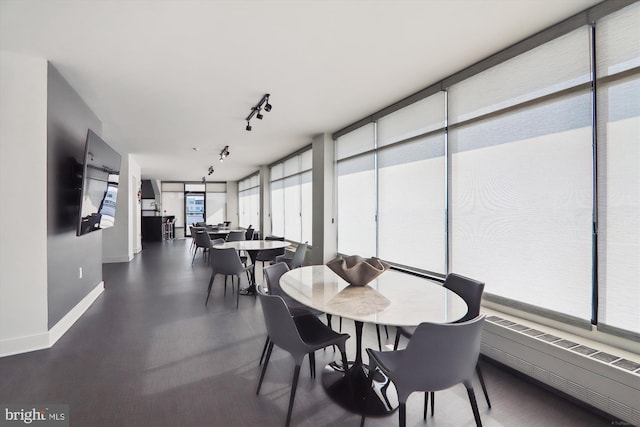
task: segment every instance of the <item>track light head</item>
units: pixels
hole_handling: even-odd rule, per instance
[[[206,179],[203,175],[202,179],[202,183],[205,184],[206,183]]]
[[[266,104],[264,107],[264,108],[266,112],[270,112],[272,108],[272,105],[268,103],[268,100]]]
[[[252,129],[252,128],[249,121],[247,121],[246,131],[251,131]]]
[[[256,116],[257,119],[262,120],[263,118],[263,116],[260,111],[261,111],[259,108]]]

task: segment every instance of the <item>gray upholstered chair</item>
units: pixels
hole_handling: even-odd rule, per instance
[[[393,383],[397,390],[399,405],[399,427],[406,427],[406,402],[410,394],[417,391],[430,392],[447,389],[460,383],[465,385],[477,427],[482,426],[473,387],[472,381],[480,350],[482,328],[484,321],[484,315],[462,323],[441,324],[423,323],[417,327],[405,350],[380,352],[368,348],[370,374],[369,378],[372,383],[376,368],[382,371]],[[361,425],[365,423],[363,416]]]
[[[278,295],[282,297],[286,304],[292,316],[295,317],[310,315],[317,316],[324,314],[323,312],[308,307],[295,300],[282,291],[279,283],[281,276],[290,270],[286,263],[278,263],[264,268],[263,273],[267,290],[270,295]],[[313,352],[309,356],[311,376],[315,378],[315,357]],[[267,336],[259,363],[262,364],[264,357],[270,341],[269,337]]]
[[[278,248],[274,249],[267,249],[259,251],[256,256],[256,262],[260,261],[264,267],[264,263],[273,263],[278,256],[284,255],[286,249],[282,248]],[[268,241],[284,241],[284,237],[268,236],[263,240]]]
[[[192,259],[192,265],[193,263],[198,249],[202,247],[203,254],[203,258],[207,256],[211,247],[211,241],[207,232],[203,230],[198,230],[194,227],[195,232],[192,236],[194,240],[195,244],[195,248],[194,253]]]
[[[245,266],[242,263],[236,250],[232,248],[219,249],[215,247],[212,247],[213,254],[211,258],[211,265],[212,271],[208,287],[208,291],[205,305],[207,305],[215,277],[218,273],[227,276],[237,276],[236,303],[236,308],[238,308],[239,302],[240,279],[242,275],[246,273],[249,283],[252,281],[251,275],[253,274],[253,265]],[[226,277],[225,278],[225,289],[226,287]],[[232,287],[233,285],[233,277],[232,279]]]
[[[294,269],[299,267],[303,265],[305,259],[307,247],[308,247],[308,242],[305,242],[298,245],[294,254],[292,258],[289,258],[284,255],[276,257],[275,261],[276,263],[280,262],[284,262],[288,265],[290,269]]]
[[[467,314],[456,322],[464,322],[477,317],[480,313],[481,302],[485,283],[454,273],[451,273],[446,276],[443,286],[459,295],[464,300],[468,307]],[[398,349],[399,340],[401,335],[410,338],[413,334],[416,328],[397,328],[394,346],[394,350]],[[491,404],[486,387],[480,366],[476,364],[476,370],[486,401],[489,408],[491,408]],[[435,397],[433,393],[431,395],[431,414],[433,417],[434,411],[434,403]],[[425,399],[424,418],[426,418],[428,396],[425,395]]]
[[[334,345],[339,346],[344,366],[348,366],[345,349],[345,344],[350,335],[337,333],[325,325],[315,316],[307,316],[293,317],[281,295],[268,295],[261,286],[257,286],[258,297],[261,304],[268,336],[270,340],[265,360],[261,372],[256,394],[259,394],[274,344],[280,348],[290,353],[294,360],[295,366],[287,415],[285,426],[288,427],[290,423],[300,369],[304,356],[326,347]]]

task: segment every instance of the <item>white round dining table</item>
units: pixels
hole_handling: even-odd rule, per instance
[[[284,274],[280,280],[281,289],[298,302],[325,313],[354,320],[356,333],[356,350],[355,361],[345,370],[337,361],[327,365],[323,372],[323,386],[330,397],[347,410],[370,416],[385,416],[397,408],[397,397],[392,383],[378,372],[370,388],[367,376],[368,368],[362,361],[362,331],[363,323],[397,326],[416,326],[423,322],[448,323],[457,321],[467,313],[468,307],[461,297],[435,281],[395,270],[388,270],[365,286],[352,286],[325,265],[317,265],[294,269]]]

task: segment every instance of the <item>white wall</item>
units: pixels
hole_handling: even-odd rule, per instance
[[[116,210],[116,219],[114,227],[102,231],[103,259],[103,263],[128,262],[133,259],[134,251],[141,248],[140,233],[140,207],[137,194],[140,187],[140,180],[141,172],[140,167],[135,161],[130,154],[120,153],[122,157],[122,164],[118,192],[118,198]],[[104,139],[108,141],[108,136]]]
[[[2,206],[0,210],[0,305],[0,356],[15,353],[16,347],[21,350],[41,348],[48,345],[47,304],[47,95],[47,62],[43,59],[17,55],[7,52],[0,52],[0,198]]]

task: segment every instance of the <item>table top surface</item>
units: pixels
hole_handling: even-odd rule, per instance
[[[237,250],[254,251],[264,250],[269,249],[273,249],[284,248],[290,245],[290,243],[285,241],[263,240],[248,240],[244,241],[240,241],[226,242],[222,244],[212,246],[215,248],[223,249],[228,248],[233,248]]]
[[[299,302],[320,311],[358,321],[397,326],[416,326],[423,322],[442,323],[450,323],[461,318],[467,313],[468,307],[460,296],[444,287],[440,283],[424,278],[393,270],[388,270],[366,286],[352,286],[324,265],[297,268],[286,273],[279,279],[282,290]]]

